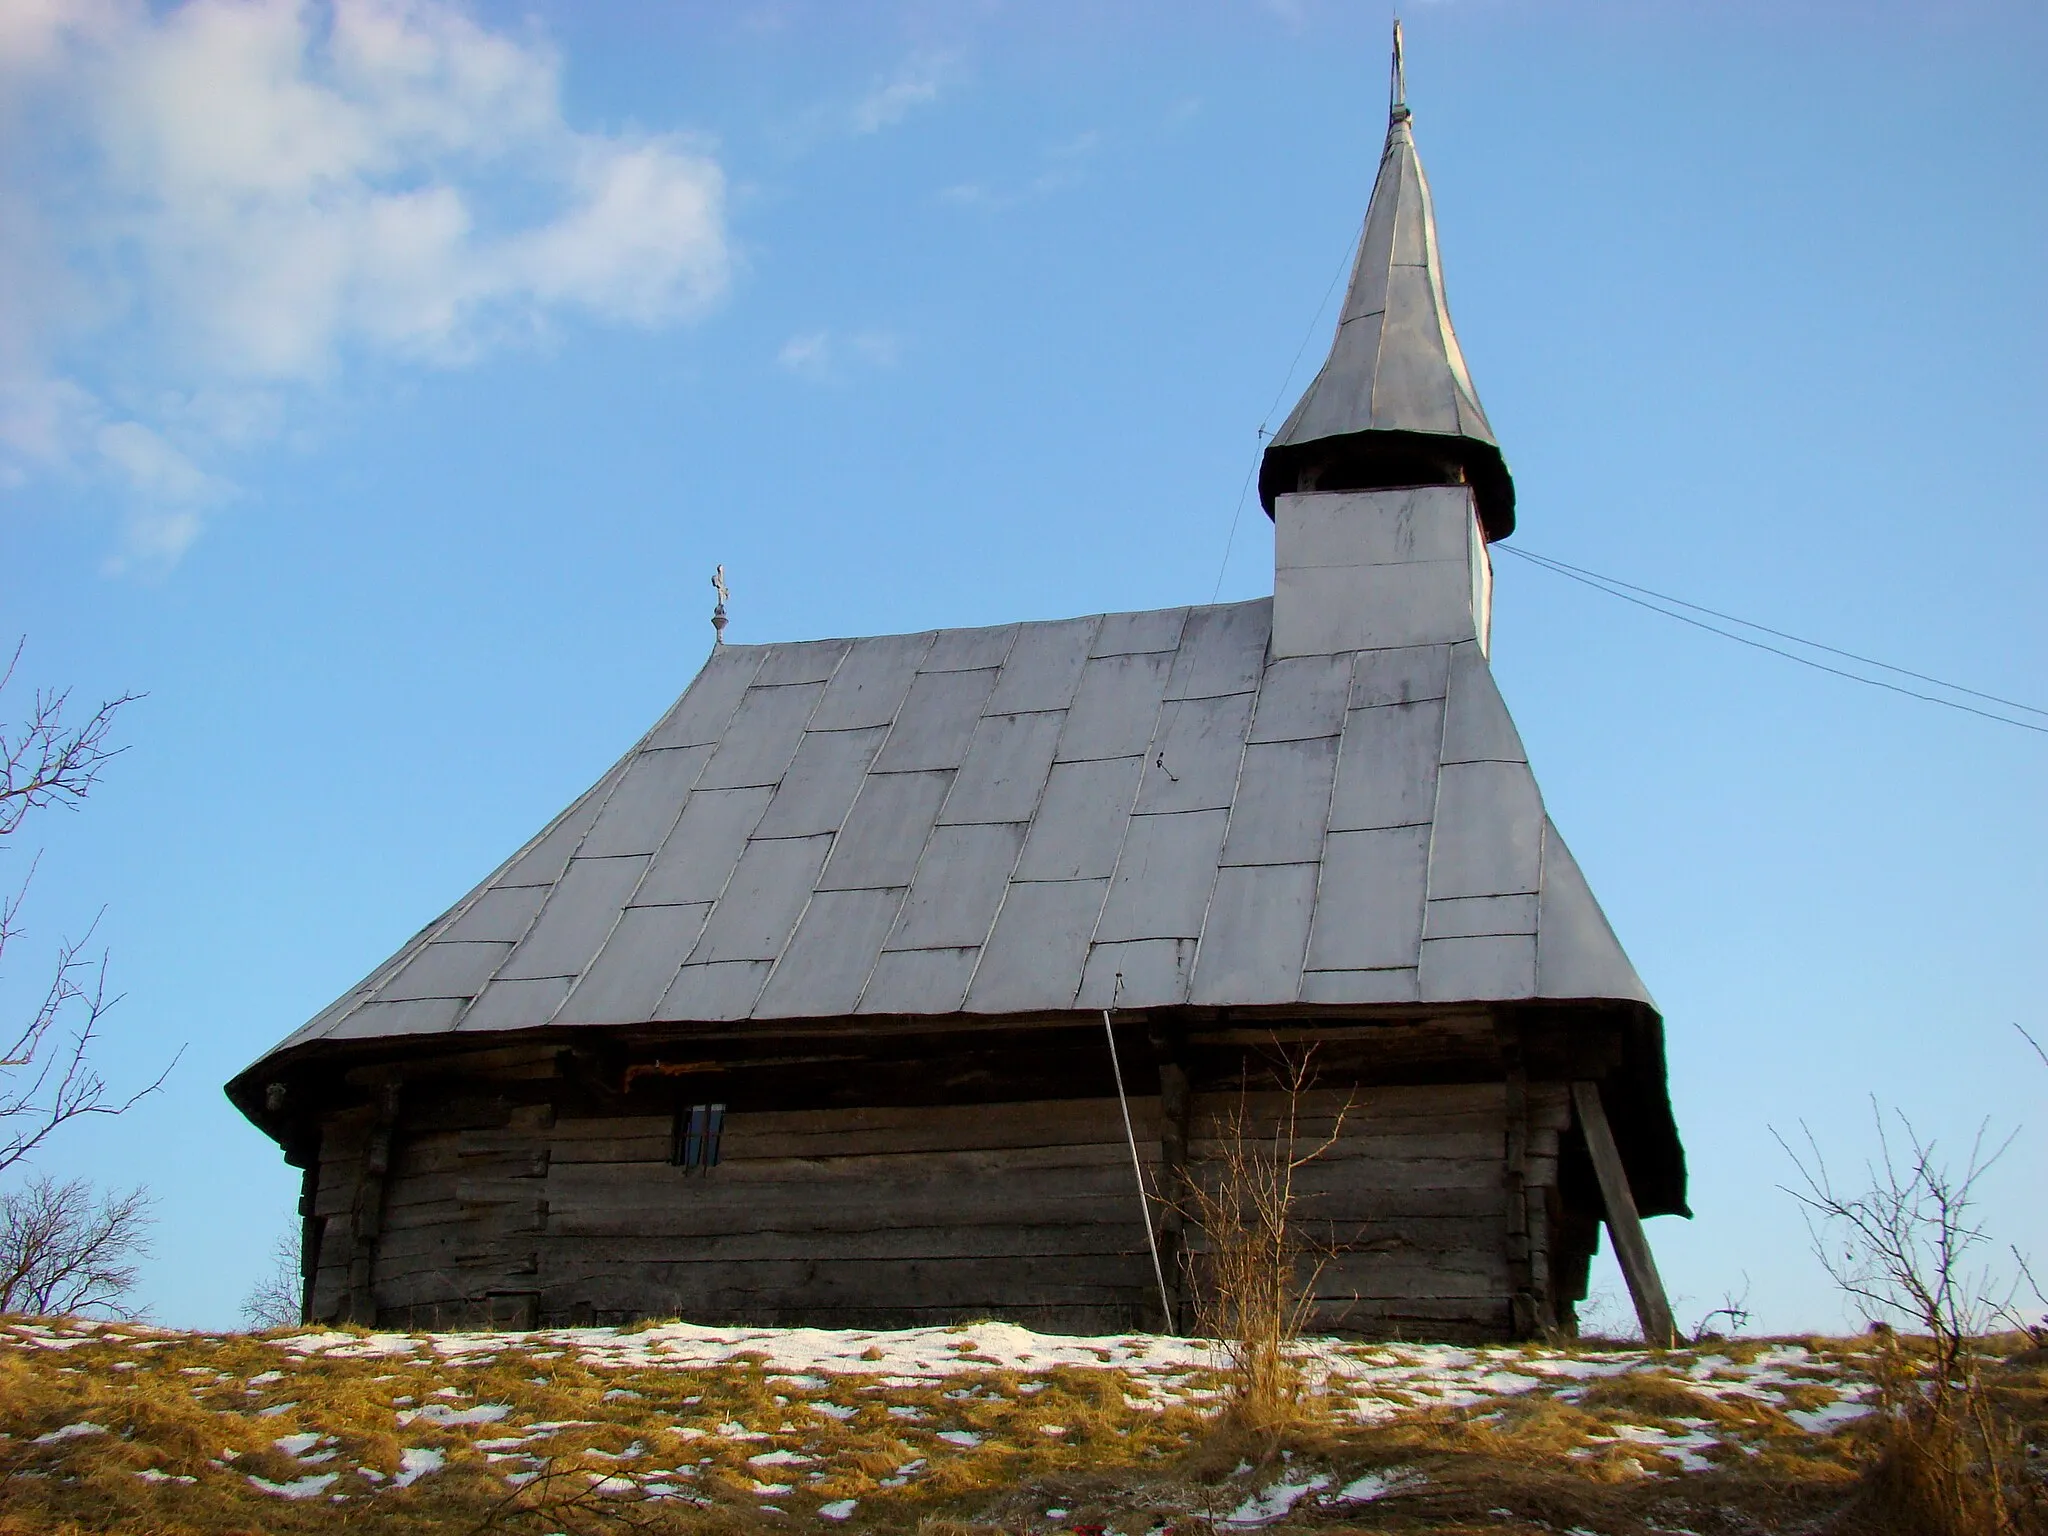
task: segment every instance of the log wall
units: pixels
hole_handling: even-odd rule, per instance
[[[671,1116],[558,1110],[502,1090],[373,1104],[330,1116],[323,1125],[311,1223],[319,1237],[309,1300],[312,1317],[417,1326],[615,1322],[653,1315],[762,1325],[899,1326],[996,1316],[1051,1330],[1120,1331],[1162,1321],[1117,1100],[728,1112],[715,1169],[671,1166]],[[1330,1146],[1296,1174],[1299,1227],[1315,1255],[1316,1326],[1366,1334],[1429,1338],[1502,1338],[1569,1319],[1569,1298],[1556,1295],[1558,1138],[1570,1123],[1569,1095],[1561,1084],[1490,1082],[1307,1093],[1294,1104],[1296,1147]],[[1282,1095],[1188,1094],[1184,1128],[1162,1123],[1158,1097],[1131,1100],[1147,1184],[1163,1188],[1162,1147],[1187,1159],[1185,1176],[1213,1186],[1236,1121],[1264,1145],[1287,1104]],[[1203,1237],[1190,1225],[1186,1261],[1200,1275]]]

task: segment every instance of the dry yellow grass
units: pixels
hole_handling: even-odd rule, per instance
[[[1745,1373],[1740,1346],[1617,1362],[1563,1351],[1503,1352],[1471,1367],[1501,1389],[1472,1403],[1399,1408],[1370,1393],[1376,1424],[1337,1412],[1287,1431],[1254,1435],[1215,1414],[1219,1376],[1181,1372],[1178,1397],[1119,1367],[1068,1366],[1033,1372],[996,1364],[963,1336],[945,1377],[917,1382],[776,1373],[758,1356],[704,1368],[601,1367],[547,1336],[515,1336],[467,1364],[435,1359],[298,1357],[273,1339],[121,1330],[68,1339],[59,1332],[0,1350],[0,1536],[126,1532],[187,1536],[343,1531],[593,1536],[616,1531],[736,1536],[768,1531],[848,1530],[950,1536],[1105,1528],[1133,1536],[1167,1524],[1183,1536],[1230,1529],[1229,1516],[1294,1501],[1284,1523],[1376,1531],[1583,1530],[1638,1536],[1657,1530],[1780,1529],[1868,1517],[1853,1495],[1877,1451],[1869,1421],[1827,1422],[1840,1383],[1867,1365],[1863,1340],[1826,1345],[1812,1358],[1746,1353],[1770,1369]],[[2042,1365],[2019,1363],[1999,1374],[1997,1389],[2040,1435],[2048,1384]]]

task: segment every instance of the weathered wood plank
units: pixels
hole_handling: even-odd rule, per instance
[[[1336,1298],[1315,1310],[1314,1326],[1370,1336],[1403,1339],[1487,1339],[1499,1337],[1509,1325],[1508,1302],[1505,1297],[1497,1299],[1465,1298],[1440,1301],[1410,1297],[1396,1302]]]
[[[1657,1347],[1673,1347],[1677,1337],[1675,1324],[1604,1109],[1597,1083],[1581,1080],[1572,1084],[1573,1100],[1601,1190],[1609,1230],[1647,1342]]]
[[[766,1185],[727,1181],[664,1167],[627,1180],[589,1180],[576,1167],[548,1180],[549,1230],[555,1234],[620,1235],[763,1230],[842,1230],[872,1227],[1002,1223],[1057,1224],[1083,1223],[1115,1216],[1118,1208],[1103,1203],[1123,1197],[1128,1221],[1130,1170],[1114,1164],[1014,1171],[1000,1180],[955,1174],[907,1175],[889,1184],[866,1181],[805,1181]]]
[[[579,1187],[567,1182],[550,1181],[548,1231],[553,1235],[694,1237],[758,1231],[829,1232],[881,1227],[1106,1224],[1120,1227],[1126,1219],[1111,1202],[1128,1197],[1129,1171],[1109,1167],[1080,1180],[1072,1171],[1060,1178],[1005,1182],[999,1189],[938,1185],[879,1190],[857,1202],[831,1186],[788,1185],[771,1201],[761,1187],[723,1186],[703,1178],[686,1181],[682,1170],[660,1169],[677,1177],[621,1187]],[[1336,1222],[1343,1230],[1401,1217],[1498,1217],[1502,1196],[1498,1188],[1352,1190],[1330,1207],[1310,1201],[1301,1211],[1304,1222]]]
[[[390,1180],[386,1206],[387,1218],[413,1207],[444,1205],[450,1206],[485,1205],[544,1198],[547,1180],[534,1177],[478,1178],[454,1171]]]
[[[400,1177],[456,1171],[475,1173],[502,1169],[507,1176],[539,1176],[545,1173],[551,1153],[542,1133],[494,1134],[488,1143],[458,1132],[408,1141],[399,1158],[398,1173]]]
[[[540,1231],[546,1226],[547,1202],[529,1182],[526,1199],[465,1203],[447,1202],[418,1203],[387,1208],[384,1229],[387,1234],[442,1226],[483,1231]]]
[[[974,1307],[989,1312],[1004,1306],[1090,1305],[1116,1300],[1157,1305],[1148,1258],[1074,1256],[1051,1266],[1022,1265],[1012,1260],[834,1260],[828,1263],[792,1262],[625,1264],[591,1253],[583,1261],[544,1259],[542,1277],[543,1310],[554,1311],[571,1297],[599,1309],[645,1305],[650,1297],[666,1301],[651,1308],[688,1316],[695,1310],[740,1304],[830,1307],[886,1307],[915,1296],[922,1307]]]
[[[1312,1089],[1295,1096],[1276,1090],[1259,1090],[1240,1094],[1235,1088],[1201,1089],[1193,1095],[1197,1113],[1224,1115],[1236,1112],[1241,1104],[1247,1117],[1270,1122],[1291,1107],[1299,1120],[1330,1119],[1341,1111],[1347,1119],[1390,1120],[1503,1112],[1505,1101],[1504,1085],[1498,1080],[1489,1082]]]
[[[878,1187],[931,1180],[988,1181],[993,1191],[998,1181],[1040,1170],[1093,1169],[1122,1163],[1128,1185],[1129,1150],[1120,1137],[1117,1142],[1054,1145],[991,1150],[832,1157],[723,1160],[712,1170],[671,1168],[668,1164],[568,1164],[551,1166],[547,1186],[585,1184],[607,1180],[644,1184],[683,1180],[709,1187],[765,1187],[789,1184],[841,1186],[871,1184]]]
[[[380,1088],[372,1120],[359,1162],[348,1220],[350,1233],[347,1277],[339,1305],[338,1320],[348,1322],[374,1322],[375,1313],[373,1285],[376,1246],[381,1227],[385,1188],[398,1135],[402,1095],[402,1084],[394,1080]]]
[[[1493,1156],[1483,1159],[1447,1157],[1392,1157],[1345,1159],[1323,1158],[1308,1163],[1296,1171],[1293,1186],[1298,1197],[1311,1198],[1341,1191],[1379,1189],[1462,1189],[1497,1188],[1501,1185],[1501,1164],[1497,1149]],[[1211,1186],[1218,1172],[1214,1153],[1198,1145],[1196,1152],[1209,1152],[1190,1169],[1197,1181]]]
[[[900,1226],[854,1229],[837,1232],[758,1230],[676,1236],[637,1234],[608,1237],[603,1245],[606,1255],[639,1262],[656,1262],[674,1257],[731,1260],[826,1258],[836,1256],[871,1258],[1015,1257],[1052,1259],[1066,1253],[1143,1254],[1143,1236],[1134,1219],[1032,1225],[1022,1224]],[[1402,1217],[1361,1223],[1340,1233],[1337,1246],[1399,1257],[1470,1249],[1493,1229],[1485,1218]],[[541,1242],[551,1251],[575,1252],[582,1239],[550,1232]],[[1190,1239],[1199,1244],[1199,1230],[1190,1229]],[[1325,1234],[1313,1231],[1309,1236],[1320,1243]]]

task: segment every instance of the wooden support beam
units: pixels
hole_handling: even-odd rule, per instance
[[[1497,1027],[1505,1069],[1504,1087],[1505,1135],[1504,1162],[1505,1252],[1510,1283],[1510,1327],[1513,1337],[1524,1339],[1538,1337],[1543,1325],[1535,1289],[1527,1195],[1530,1128],[1527,1079],[1519,1028],[1504,1022]]]
[[[1654,1347],[1671,1348],[1678,1342],[1675,1324],[1604,1108],[1597,1083],[1582,1080],[1572,1083],[1573,1101],[1600,1187],[1609,1231],[1647,1343]]]
[[[388,1081],[378,1090],[376,1116],[363,1150],[351,1205],[352,1244],[348,1269],[348,1281],[339,1321],[375,1326],[374,1272],[377,1247],[383,1224],[386,1178],[394,1155],[402,1090],[400,1081]]]
[[[320,1261],[320,1243],[322,1224],[316,1213],[320,1168],[317,1154],[302,1171],[301,1188],[297,1209],[300,1222],[299,1322],[312,1322],[313,1294]]]

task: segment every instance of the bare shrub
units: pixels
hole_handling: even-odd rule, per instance
[[[0,1176],[22,1171],[59,1129],[92,1116],[119,1116],[161,1085],[171,1068],[125,1097],[112,1089],[92,1061],[104,1016],[117,1000],[107,993],[106,956],[91,954],[92,926],[80,939],[60,941],[43,995],[22,1022],[0,1031]],[[0,1312],[68,1312],[114,1308],[134,1284],[150,1221],[145,1191],[96,1193],[85,1181],[60,1181],[38,1175],[0,1196]],[[109,744],[115,716],[135,695],[105,700],[81,723],[70,723],[68,690],[36,690],[19,724],[0,724],[0,848],[19,831],[32,811],[78,808],[119,750]],[[35,862],[0,903],[0,961],[21,935],[20,917],[35,868]],[[11,684],[22,652],[20,644],[0,673],[0,694]]]
[[[1894,1131],[1873,1105],[1879,1152],[1866,1166],[1867,1188],[1837,1185],[1809,1131],[1803,1153],[1781,1141],[1797,1170],[1800,1183],[1787,1191],[1801,1204],[1817,1254],[1837,1287],[1863,1310],[1879,1340],[1877,1379],[1882,1420],[1866,1492],[1889,1528],[1935,1536],[1995,1536],[2048,1529],[2048,1505],[2028,1467],[2023,1431],[1998,1405],[1987,1385],[1982,1341],[2010,1311],[2016,1282],[2001,1281],[1980,1257],[1989,1237],[1975,1217],[1975,1185],[2010,1143],[1988,1150],[1981,1127],[1958,1173],[1902,1114]]]
[[[295,1326],[303,1320],[303,1228],[300,1222],[292,1221],[273,1244],[270,1268],[253,1285],[242,1301],[240,1311],[245,1327],[254,1332]]]
[[[138,1277],[136,1261],[145,1254],[150,1202],[143,1189],[99,1194],[84,1180],[61,1182],[38,1176],[0,1198],[0,1314],[72,1314],[114,1309],[132,1289]]]
[[[1218,1156],[1189,1187],[1187,1217],[1203,1231],[1203,1250],[1194,1265],[1196,1318],[1199,1332],[1219,1343],[1227,1366],[1229,1418],[1235,1428],[1266,1435],[1300,1422],[1312,1412],[1312,1389],[1293,1347],[1313,1313],[1317,1280],[1328,1261],[1327,1251],[1308,1241],[1296,1217],[1298,1173],[1337,1143],[1349,1105],[1339,1110],[1326,1133],[1312,1141],[1302,1133],[1302,1100],[1313,1080],[1312,1049],[1284,1058],[1278,1070],[1282,1108],[1269,1127],[1257,1122],[1246,1083],[1222,1127]]]
[[[1729,1290],[1724,1292],[1721,1304],[1707,1312],[1686,1336],[1695,1342],[1720,1339],[1741,1333],[1751,1321],[1752,1313],[1749,1304],[1750,1280],[1745,1272],[1743,1290],[1739,1293]]]
[[[89,1060],[99,1027],[114,1000],[107,995],[105,957],[88,954],[91,930],[80,940],[60,942],[49,984],[27,1020],[7,1035],[0,1053],[0,1175],[31,1155],[61,1126],[86,1116],[119,1114],[160,1085],[166,1072],[128,1098],[117,1098]],[[52,807],[75,809],[89,794],[118,750],[107,744],[116,713],[137,696],[125,695],[103,703],[80,725],[66,724],[69,691],[38,690],[29,703],[26,720],[17,727],[0,726],[0,841],[17,833],[31,811]],[[0,902],[0,958],[20,935],[19,917],[34,871],[33,862],[18,886]],[[0,676],[0,694],[10,685],[23,648],[19,644]]]

